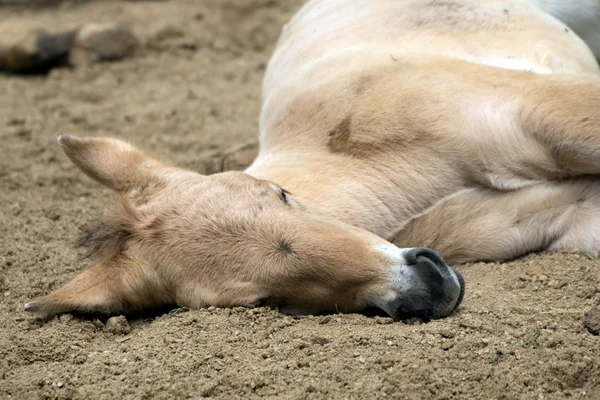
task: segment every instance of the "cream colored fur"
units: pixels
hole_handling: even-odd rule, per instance
[[[391,240],[407,222],[432,210],[442,201],[473,187],[493,189],[492,194],[540,185],[540,194],[546,182],[599,172],[600,152],[600,83],[598,65],[588,46],[573,31],[591,32],[600,27],[600,16],[587,12],[598,8],[598,1],[567,1],[421,0],[394,1],[384,0],[313,0],[286,26],[268,69],[263,92],[264,104],[260,126],[261,152],[247,173],[279,182],[310,206]],[[442,252],[451,262],[515,257],[528,251],[548,249],[548,245],[518,245],[505,252],[492,238],[485,246],[474,249],[468,257],[453,258],[451,252]],[[448,227],[443,237],[457,235],[470,242],[469,226],[447,224],[439,219],[430,228]],[[402,246],[425,243],[408,238],[395,244]],[[584,248],[595,255],[600,248],[599,243]],[[568,16],[572,29],[554,17]],[[557,228],[553,218],[540,230]],[[590,46],[600,46],[600,40],[591,39]],[[456,213],[470,213],[467,206]],[[569,234],[565,226],[559,234]]]
[[[204,176],[161,164],[132,147],[114,139],[62,136],[58,141],[72,161],[88,175],[118,192],[121,206],[81,241],[96,259],[95,264],[58,291],[27,304],[26,310],[47,313],[75,310],[115,313],[166,304],[194,307],[268,304],[290,313],[354,311],[376,306],[397,319],[414,313],[435,318],[448,315],[460,304],[464,287],[460,277],[433,252],[412,248],[428,246],[453,263],[481,260],[506,260],[534,251],[574,248],[596,256],[600,250],[600,79],[596,57],[600,50],[598,1],[505,0],[310,0],[284,29],[266,72],[260,128],[260,154],[247,171]]]

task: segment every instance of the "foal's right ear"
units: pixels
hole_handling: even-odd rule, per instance
[[[57,142],[63,150],[76,166],[93,179],[117,191],[128,190],[134,187],[146,184],[152,175],[152,170],[162,165],[126,142],[110,138],[80,138],[70,135],[60,135]]]

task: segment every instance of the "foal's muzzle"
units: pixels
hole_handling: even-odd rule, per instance
[[[392,290],[394,294],[379,302],[379,307],[396,320],[408,319],[415,316],[430,319],[442,318],[452,313],[461,303],[464,295],[465,285],[463,277],[457,272],[450,268],[438,254],[430,249],[420,248],[407,249],[401,253],[401,259],[396,260],[397,264],[392,266],[391,281]]]

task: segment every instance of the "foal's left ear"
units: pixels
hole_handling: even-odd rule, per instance
[[[131,145],[120,140],[109,138],[80,138],[70,135],[60,135],[57,142],[75,165],[93,179],[117,191],[127,190],[147,184],[152,177],[154,171],[162,165]]]

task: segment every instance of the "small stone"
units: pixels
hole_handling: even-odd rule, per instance
[[[543,282],[548,280],[548,276],[544,275],[539,275],[537,278],[537,280]]]
[[[212,306],[211,306],[206,309],[210,312],[214,312],[216,309],[216,307]]]
[[[162,41],[172,39],[176,39],[184,37],[185,35],[184,31],[175,26],[164,26],[158,30],[154,35],[154,39],[158,41]]]
[[[446,351],[450,349],[454,346],[454,342],[450,340],[444,340],[441,345],[442,350]]]
[[[69,314],[64,314],[60,316],[59,320],[62,322],[67,322],[73,320],[73,315]]]
[[[588,311],[585,315],[584,320],[584,325],[587,330],[591,333],[595,335],[600,335],[600,306],[597,306]]]
[[[161,51],[173,46],[178,48],[180,44],[190,40],[185,38],[185,32],[179,28],[175,26],[166,25],[160,28],[156,32],[156,33],[149,38],[146,43],[146,47],[152,49]]]
[[[100,328],[104,328],[104,324],[98,319],[94,319],[92,322],[92,324],[95,326],[93,327]]]
[[[454,331],[447,329],[445,329],[440,331],[440,335],[444,338],[449,339],[453,338],[457,335],[456,334]]]
[[[71,60],[73,64],[92,63],[104,61],[114,61],[123,59],[132,55],[139,45],[139,41],[137,37],[127,26],[120,24],[90,24],[86,25],[79,30],[76,36],[74,45],[71,56]]]
[[[49,31],[46,26],[34,21],[17,19],[10,19],[0,23],[0,69],[18,73],[45,73],[54,67],[67,64],[69,54],[75,33],[75,29],[67,29],[60,31]]]
[[[105,330],[114,334],[128,334],[131,330],[125,316],[115,316],[117,317],[112,317],[108,319],[107,324],[106,322]]]
[[[556,289],[560,289],[565,286],[568,283],[553,279],[548,282],[548,286]]]
[[[328,339],[323,337],[315,336],[311,338],[311,341],[314,343],[323,346],[331,341]]]

